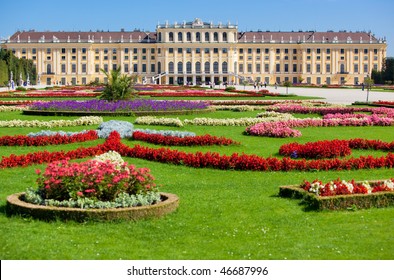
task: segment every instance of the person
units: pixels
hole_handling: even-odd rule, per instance
[[[256,82],[254,82],[254,90],[256,90]]]
[[[275,89],[277,89],[277,83],[275,81]]]
[[[264,85],[265,89],[267,86],[267,82],[265,80]]]
[[[364,83],[361,84],[362,87],[362,91],[364,91]]]

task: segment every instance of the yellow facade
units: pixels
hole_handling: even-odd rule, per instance
[[[28,31],[18,32],[2,43],[0,47],[12,50],[16,56],[34,60],[37,67],[38,79],[41,84],[87,84],[94,81],[105,82],[105,76],[99,69],[110,70],[120,67],[123,73],[138,74],[140,82],[167,84],[201,84],[216,83],[239,84],[245,81],[252,82],[281,83],[287,80],[294,83],[323,84],[361,84],[373,69],[381,70],[383,60],[386,56],[387,45],[385,40],[375,38],[372,34],[364,32],[313,32],[273,32],[267,31],[239,32],[236,24],[213,24],[196,19],[191,22],[158,24],[155,32],[128,31],[112,32],[97,31],[93,32],[44,32]]]

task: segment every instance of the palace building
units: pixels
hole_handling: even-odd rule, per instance
[[[239,84],[245,81],[254,82],[281,83],[288,80],[293,83],[324,84],[358,84],[363,82],[364,78],[371,74],[372,69],[381,70],[383,61],[386,56],[386,40],[375,38],[371,33],[363,32],[329,31],[325,32],[307,31],[278,32],[262,31],[239,32],[236,24],[215,24],[196,19],[191,22],[157,24],[155,32],[131,31],[110,32],[102,31],[77,32],[19,31],[1,43],[1,47],[10,50],[19,58],[31,59],[36,63],[39,83],[48,85],[59,84],[87,84],[93,81],[106,82],[105,76],[100,69],[107,71],[120,67],[122,73],[137,74],[140,82],[163,84],[191,84],[216,83]]]

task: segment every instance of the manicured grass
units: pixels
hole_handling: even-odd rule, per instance
[[[300,201],[278,197],[279,186],[297,184],[304,179],[311,180],[318,178],[324,181],[337,178],[363,180],[383,179],[393,177],[393,169],[316,172],[248,172],[199,169],[164,164],[137,159],[127,158],[128,163],[150,168],[162,191],[177,194],[180,198],[180,206],[177,211],[163,218],[133,222],[81,223],[56,221],[51,223],[20,217],[6,217],[5,212],[5,201],[7,196],[33,186],[36,178],[35,169],[43,169],[45,165],[0,170],[0,249],[1,259],[187,259],[380,259],[394,259],[394,244],[392,234],[394,227],[394,208],[324,212],[305,211]],[[224,136],[240,142],[240,146],[214,147],[170,147],[174,149],[188,151],[216,151],[221,154],[242,153],[276,157],[281,144],[297,141],[301,143],[326,139],[339,139],[362,138],[393,141],[394,127],[352,127],[300,128],[303,136],[299,138],[276,139],[264,137],[254,137],[243,135],[244,127],[216,127],[188,125],[182,128],[149,126],[154,129],[167,129],[191,131],[201,135],[206,133],[218,136]],[[37,147],[0,147],[0,155],[21,154],[41,150],[70,150],[83,146],[88,148],[104,141],[103,140],[59,146]],[[256,116],[257,112],[236,112],[221,111],[202,115],[177,116],[181,119],[206,116],[219,118]],[[1,113],[0,120],[21,119],[76,119],[71,117],[55,117],[25,116],[18,112]],[[0,136],[22,134],[38,131],[42,128],[0,128]],[[94,129],[98,126],[57,128],[53,130],[78,131],[84,129]],[[366,155],[382,156],[383,152],[353,151],[353,156]],[[104,117],[104,121],[112,119],[134,121],[134,117]],[[155,147],[159,146],[133,141],[123,140],[128,145],[138,144]],[[148,126],[135,126],[141,128],[148,128]]]

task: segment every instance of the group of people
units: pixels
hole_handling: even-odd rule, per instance
[[[254,82],[254,89],[257,90],[255,89],[259,90],[261,86],[262,89],[264,85],[264,88],[268,87],[267,86],[267,82]]]

